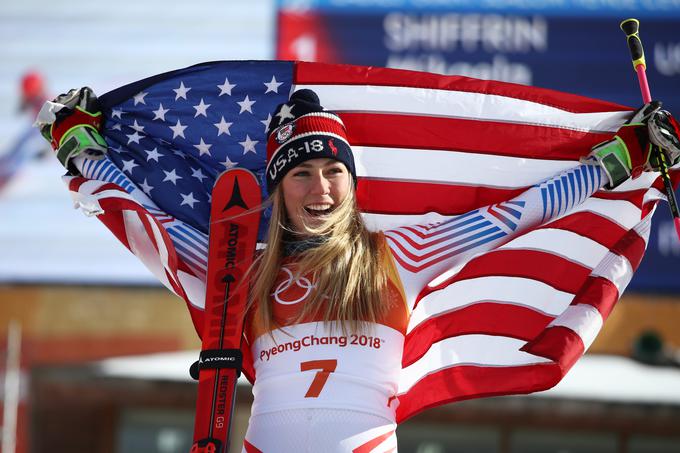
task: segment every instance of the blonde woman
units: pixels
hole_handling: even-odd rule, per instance
[[[267,182],[273,205],[267,248],[259,259],[244,336],[253,357],[256,378],[253,389],[254,399],[244,452],[307,452],[396,451],[395,409],[399,402],[396,396],[406,325],[417,295],[429,281],[464,258],[499,245],[536,224],[549,221],[539,207],[541,188],[553,180],[531,188],[512,201],[517,228],[512,232],[484,209],[452,218],[429,214],[422,222],[430,238],[441,233],[442,249],[416,269],[395,258],[397,248],[404,253],[426,240],[398,229],[384,232],[368,232],[357,207],[355,163],[343,123],[337,115],[323,110],[315,92],[301,89],[276,110],[269,132]],[[602,187],[611,188],[626,180],[634,168],[649,167],[645,122],[658,111],[657,104],[643,106],[614,139],[596,147],[580,166],[554,177],[560,178],[585,169],[594,172],[598,184],[573,188],[589,196]],[[493,232],[480,241],[470,240],[470,230],[476,226]],[[670,154],[675,163],[680,151],[676,146]]]

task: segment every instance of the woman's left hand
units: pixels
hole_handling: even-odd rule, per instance
[[[661,166],[654,149],[658,149],[662,152],[668,167],[672,166],[680,160],[680,128],[677,122],[668,111],[661,110],[661,102],[653,101],[637,109],[631,118],[620,128],[612,139],[594,146],[588,157],[596,160],[607,175],[609,182],[606,188],[611,189],[616,187],[625,181],[631,176],[635,178],[645,171],[657,171]]]

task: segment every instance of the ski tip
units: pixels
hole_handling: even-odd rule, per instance
[[[249,208],[246,203],[241,193],[241,188],[240,190],[239,182],[236,176],[233,183],[231,196],[223,210],[226,211],[234,207],[240,207],[244,209],[248,209]]]

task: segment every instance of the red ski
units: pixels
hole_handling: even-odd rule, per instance
[[[199,382],[193,446],[190,453],[222,453],[227,451],[237,378],[240,373],[242,360],[240,348],[243,329],[243,316],[248,296],[247,272],[253,261],[257,239],[260,216],[261,192],[257,179],[253,173],[244,169],[233,169],[220,174],[213,188],[209,234],[208,266],[204,328],[202,338],[202,349],[198,365]]]

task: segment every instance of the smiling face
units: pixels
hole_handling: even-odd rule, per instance
[[[324,221],[325,216],[334,210],[346,197],[350,189],[351,177],[345,165],[337,160],[326,158],[319,158],[305,161],[288,172],[281,181],[281,187],[285,206],[291,228],[298,233],[305,233],[305,225],[317,227]]]

